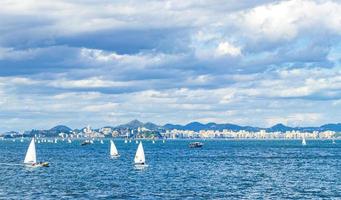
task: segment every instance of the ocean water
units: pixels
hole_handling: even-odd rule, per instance
[[[341,140],[334,144],[329,140],[307,140],[308,145],[303,147],[300,141],[277,140],[271,141],[243,140],[216,140],[204,141],[204,147],[200,149],[188,149],[189,140],[169,140],[164,143],[157,141],[155,145],[150,141],[143,141],[148,167],[141,170],[136,169],[133,164],[133,158],[138,145],[134,142],[126,144],[121,140],[114,140],[121,155],[118,159],[112,159],[108,156],[109,148],[109,140],[105,140],[104,145],[96,141],[94,145],[80,146],[80,141],[76,141],[71,144],[65,142],[36,144],[38,160],[50,162],[50,167],[31,169],[18,164],[22,163],[30,140],[20,141],[5,140],[0,142],[0,199],[341,199]]]

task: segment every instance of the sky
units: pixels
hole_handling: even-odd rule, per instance
[[[287,1],[251,0],[187,0],[153,0],[149,1],[127,0],[1,0],[0,5],[0,131],[40,129],[46,129],[62,123],[76,129],[89,125],[97,128],[107,125],[117,125],[135,119],[161,124],[170,123],[185,124],[191,121],[225,123],[266,127],[281,123],[291,126],[317,126],[327,123],[341,122],[341,2],[336,0],[291,0]]]

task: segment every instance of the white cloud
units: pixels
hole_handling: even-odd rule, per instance
[[[243,27],[244,33],[250,37],[274,40],[284,39],[289,40],[297,36],[301,31],[306,32],[317,32],[321,30],[325,31],[329,31],[336,34],[341,34],[341,4],[336,1],[323,1],[301,0],[292,0],[288,1],[283,1],[266,5],[259,6],[246,11],[242,11],[238,14],[234,16],[234,18],[238,24],[237,26]]]
[[[240,47],[237,47],[227,42],[220,42],[216,50],[216,55],[219,56],[233,56],[231,57],[239,56],[241,55],[241,51]]]
[[[100,77],[91,77],[87,79],[77,80],[72,80],[60,79],[54,80],[48,83],[51,86],[61,88],[98,88],[115,87],[132,86],[133,84],[129,82],[122,81],[118,81],[104,80]]]

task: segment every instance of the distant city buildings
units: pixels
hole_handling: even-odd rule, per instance
[[[225,130],[221,131],[215,130],[201,130],[197,132],[189,130],[180,130],[175,129],[171,130],[167,130],[163,135],[168,138],[234,138],[239,139],[237,138],[244,139],[299,139],[303,137],[307,138],[316,139],[330,139],[335,137],[336,132],[332,131],[326,131],[320,132],[316,131],[312,132],[288,131],[284,132],[266,132],[265,130],[261,130],[256,132],[247,131],[243,130],[237,131]]]
[[[69,129],[55,130],[34,130],[22,133],[14,132],[8,132],[0,134],[0,138],[29,137],[33,136],[40,137],[50,137],[73,138],[100,138],[109,137],[132,138],[147,138],[151,139],[162,138],[168,138],[172,139],[183,138],[200,138],[207,139],[211,138],[250,139],[299,139],[303,138],[312,139],[329,139],[341,137],[341,133],[333,131],[315,131],[311,132],[305,131],[297,131],[297,130],[281,132],[267,132],[266,130],[252,131],[248,131],[244,130],[234,131],[226,129],[222,130],[201,130],[199,131],[171,129],[173,130],[157,129],[153,130],[142,126],[132,128],[122,127],[117,128],[111,127],[105,127],[98,129],[93,129],[89,126],[85,127],[86,128],[73,130]]]

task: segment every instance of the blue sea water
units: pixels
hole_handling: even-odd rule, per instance
[[[76,141],[71,144],[65,142],[36,144],[38,160],[50,162],[50,168],[39,168],[31,169],[18,164],[22,163],[29,143],[28,139],[22,143],[18,141],[6,140],[0,142],[0,199],[341,199],[341,140],[334,144],[329,140],[308,140],[308,145],[303,147],[300,141],[278,140],[214,140],[204,141],[204,147],[200,149],[188,149],[189,140],[169,140],[164,143],[157,141],[155,145],[150,141],[143,141],[148,167],[142,170],[136,169],[132,163],[137,146],[134,142],[125,144],[122,140],[114,141],[121,155],[118,159],[111,159],[108,154],[109,150],[109,139],[103,145],[96,141],[94,145],[80,146],[80,141]]]

